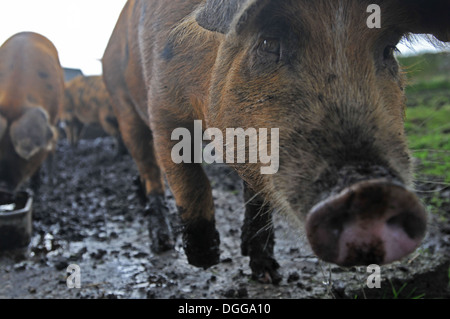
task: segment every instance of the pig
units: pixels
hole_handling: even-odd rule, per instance
[[[449,1],[415,0],[281,0],[146,0],[130,0],[124,7],[103,57],[105,83],[112,97],[123,139],[136,163],[148,197],[146,211],[150,217],[149,231],[155,251],[169,249],[173,242],[167,222],[163,177],[165,176],[175,199],[183,225],[183,248],[191,265],[207,268],[220,262],[220,237],[215,227],[214,206],[210,183],[200,163],[174,163],[170,153],[177,141],[172,140],[172,132],[179,128],[194,131],[193,121],[201,120],[203,129],[216,128],[225,133],[227,128],[279,128],[279,171],[275,174],[261,174],[261,163],[230,164],[244,181],[245,213],[241,248],[243,255],[249,256],[253,278],[265,283],[278,283],[281,279],[274,253],[273,212],[289,214],[303,226],[312,249],[321,260],[343,266],[391,263],[412,253],[420,244],[426,232],[427,214],[423,205],[411,189],[413,168],[404,129],[405,109],[405,80],[394,54],[398,43],[405,35],[427,33],[444,42],[450,41]],[[379,4],[382,24],[378,27],[372,27],[369,5]]]
[[[30,32],[24,32],[15,35],[8,39],[0,48],[0,190],[13,193],[26,181],[33,176],[38,176],[39,170],[43,162],[54,152],[58,135],[56,127],[64,97],[64,77],[57,50],[50,40],[39,34]]]
[[[118,127],[118,123],[113,111],[111,99],[107,90],[104,84],[102,76],[80,76],[73,79],[66,84],[64,105],[61,118],[67,138],[72,146],[77,146],[80,138],[86,126],[91,125],[99,124],[106,133],[116,138],[119,153],[123,152],[124,147],[121,142],[120,133]]]

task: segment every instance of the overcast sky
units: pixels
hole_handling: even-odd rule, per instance
[[[101,74],[101,65],[100,61],[117,20],[126,0],[0,0],[0,44],[16,33],[23,31],[32,31],[42,34],[51,40],[58,49],[61,62],[64,67],[79,68],[87,75]],[[432,48],[426,44],[417,44],[414,49],[419,50]],[[403,46],[398,46],[402,53],[410,53],[409,49]]]
[[[22,31],[33,31],[44,35],[54,43],[59,52],[61,63],[64,67],[79,68],[87,75],[101,73],[101,65],[99,61],[102,57],[114,27],[126,0],[0,0],[0,44],[11,36]]]

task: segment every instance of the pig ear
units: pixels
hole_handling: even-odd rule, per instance
[[[4,134],[5,134],[7,127],[7,122],[5,118],[0,115],[0,140],[2,139]]]
[[[49,124],[48,115],[42,108],[32,108],[25,113],[21,118],[12,124],[10,132],[12,142],[15,150],[20,157],[26,160],[28,160],[42,150],[49,149],[54,138],[54,128]]]
[[[410,16],[410,22],[406,27],[409,32],[418,34],[421,33],[432,34],[439,40],[445,42],[450,42],[450,19],[449,15],[450,11],[450,1],[432,0],[403,0],[405,12]]]
[[[226,34],[233,30],[239,33],[242,31],[243,26],[247,24],[251,19],[255,17],[268,1],[269,0],[207,0],[203,7],[201,7],[196,16],[197,23],[202,27],[208,30]]]

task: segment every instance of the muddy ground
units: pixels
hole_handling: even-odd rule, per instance
[[[198,269],[189,265],[182,249],[179,223],[172,195],[168,192],[172,226],[177,235],[177,245],[174,251],[160,255],[151,254],[146,218],[137,195],[137,187],[133,181],[138,173],[130,156],[116,157],[113,138],[105,137],[92,140],[83,140],[77,149],[73,149],[63,140],[59,142],[54,187],[44,184],[34,201],[33,238],[29,248],[18,252],[0,254],[0,298],[196,298],[287,298],[449,298],[450,240],[450,207],[445,207],[440,216],[431,216],[428,236],[418,251],[401,262],[381,269],[382,289],[369,289],[366,285],[368,274],[363,267],[345,269],[318,261],[311,252],[301,229],[287,217],[275,217],[276,233],[276,254],[284,280],[277,286],[264,285],[251,280],[248,258],[240,255],[240,230],[243,219],[242,185],[235,174],[223,166],[207,166],[206,170],[212,181],[217,217],[217,226],[221,236],[222,263],[207,270]],[[67,289],[67,266],[75,263],[81,267],[81,289]],[[426,184],[417,186],[425,197],[437,192],[443,197],[450,197],[450,190],[442,190],[442,185]]]

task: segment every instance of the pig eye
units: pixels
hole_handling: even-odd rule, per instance
[[[268,54],[273,56],[277,61],[282,58],[281,57],[281,43],[279,39],[275,38],[264,38],[266,39],[262,39],[259,45],[258,49],[258,53],[266,55]]]
[[[395,52],[399,52],[399,51],[396,46],[395,46],[390,45],[385,48],[383,55],[384,60],[389,60],[394,59],[394,56]]]

